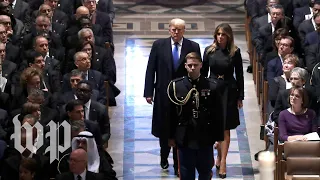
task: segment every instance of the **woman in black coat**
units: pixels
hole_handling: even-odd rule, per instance
[[[244,82],[243,71],[242,58],[240,53],[240,49],[234,44],[233,32],[229,24],[224,23],[217,26],[214,33],[214,41],[212,45],[206,47],[204,54],[203,60],[202,75],[207,76],[210,68],[210,78],[216,79],[220,85],[223,102],[224,116],[225,125],[224,138],[223,142],[218,143],[217,147],[218,151],[218,156],[216,160],[216,166],[219,171],[219,178],[226,178],[226,159],[230,143],[230,130],[236,128],[240,123],[239,117],[239,113],[238,109],[242,108],[243,105],[242,101],[244,98]],[[234,79],[234,72],[236,77]]]

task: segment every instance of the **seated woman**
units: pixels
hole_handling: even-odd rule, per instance
[[[279,117],[279,141],[293,141],[300,140],[305,141],[308,139],[303,135],[313,132],[317,132],[318,127],[316,121],[315,122],[316,117],[316,113],[312,110],[307,108],[309,103],[309,98],[306,89],[299,87],[294,87],[290,89],[289,97],[289,101],[290,107],[287,109],[280,112]]]
[[[271,82],[270,80],[269,89],[269,100],[271,104],[271,105],[274,109],[276,99],[279,92],[280,91],[287,89],[290,89],[292,86],[290,79],[291,72],[293,68],[297,67],[299,60],[299,58],[295,55],[291,54],[287,54],[289,55],[286,55],[283,61],[283,73],[281,76],[275,77]]]
[[[308,79],[308,73],[305,69],[298,67],[296,67],[291,71],[290,80],[292,87],[300,87],[305,88],[308,94],[309,99],[308,108],[315,110],[316,106],[312,89],[305,85]],[[290,93],[290,92],[289,88],[285,90],[279,91],[275,104],[273,113],[272,114],[271,118],[277,125],[278,123],[278,119],[280,112],[288,108],[290,108],[290,105],[288,101]]]

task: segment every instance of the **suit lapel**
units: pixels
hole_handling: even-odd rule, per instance
[[[19,16],[20,11],[22,7],[22,1],[20,0],[16,0],[16,3],[14,8],[13,11],[14,16],[17,17]]]
[[[170,72],[174,71],[173,70],[173,57],[172,52],[171,37],[170,37],[166,39],[165,44],[164,56],[168,56],[164,58],[167,64],[169,71]]]
[[[95,86],[91,88],[95,89],[96,83],[94,73],[90,68],[88,71],[88,80],[92,82],[93,83],[95,84],[91,84]]]
[[[95,121],[97,120],[97,110],[94,105],[92,101],[91,101],[89,118],[90,120]]]
[[[183,40],[181,49],[180,56],[178,64],[178,68],[177,71],[181,65],[182,63],[183,65],[184,59],[184,58],[186,55],[188,51],[187,50],[188,44],[186,43],[188,43],[184,37]]]

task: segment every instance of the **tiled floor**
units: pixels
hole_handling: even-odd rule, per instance
[[[187,29],[185,37],[193,40],[199,43],[203,52],[204,48],[212,43],[212,32],[217,24],[223,22],[227,22],[231,24],[235,32],[235,42],[240,47],[244,63],[244,72],[248,64],[248,56],[246,52],[246,48],[243,25],[244,19],[244,14],[242,4],[244,0],[197,0],[202,3],[206,1],[205,4],[181,8],[169,8],[175,5],[163,7],[157,5],[157,2],[164,3],[168,1],[137,0],[135,1],[123,0],[113,0],[117,10],[114,32],[115,45],[116,47],[115,58],[117,66],[117,81],[116,85],[121,89],[121,93],[117,98],[118,106],[110,109],[112,134],[109,150],[115,161],[115,169],[119,178],[124,180],[143,179],[176,179],[173,174],[173,169],[171,165],[168,171],[163,171],[159,164],[160,160],[158,140],[151,135],[151,126],[152,106],[147,104],[143,96],[145,71],[151,46],[155,39],[168,37],[168,33],[167,28],[169,20],[175,17],[179,17],[187,21]],[[233,179],[259,179],[255,173],[258,165],[253,158],[254,153],[263,148],[264,144],[259,138],[259,128],[260,120],[257,102],[251,74],[245,73],[245,95],[244,106],[241,112],[241,124],[237,129],[232,131],[230,151],[227,161],[227,166],[228,178]],[[182,2],[192,3],[196,0],[188,0]],[[172,164],[171,158],[168,163]],[[170,2],[175,4],[174,0]]]

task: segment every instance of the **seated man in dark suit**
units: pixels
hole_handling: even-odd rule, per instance
[[[88,160],[87,166],[87,170],[93,172],[98,172],[104,175],[104,179],[113,180],[117,180],[116,176],[116,172],[113,170],[111,165],[108,161],[104,152],[98,151],[95,141],[93,137],[92,133],[91,133],[87,131],[82,131],[76,136],[72,139],[72,151],[76,149],[81,149],[85,150],[88,154],[89,159]],[[59,164],[58,170],[61,174],[62,173],[70,171],[69,166],[70,168],[70,160],[68,163],[68,159],[70,156],[70,154],[67,154],[60,159]],[[69,152],[71,151],[69,148]]]
[[[313,32],[317,30],[317,26],[320,26],[320,14],[318,13],[314,15],[313,18],[309,19],[310,20],[305,20],[299,25],[298,29],[299,37],[301,41],[301,44],[303,44],[305,43],[305,39],[306,35],[307,34],[311,32]]]
[[[320,45],[319,43],[315,43],[317,44],[309,45],[306,49],[305,57],[306,65],[307,69],[310,74],[312,74],[312,72],[316,64],[320,62]]]
[[[56,27],[52,27],[52,30],[50,30],[51,25],[53,25],[48,17],[43,15],[39,15],[36,19],[35,24],[35,26],[31,28],[31,32],[23,37],[23,47],[24,51],[26,51],[33,48],[33,40],[36,36],[41,35],[46,36],[49,40],[49,46],[52,48],[58,49],[62,47],[61,37],[59,33],[63,33],[64,31],[65,30],[57,25],[57,29],[54,28]]]
[[[25,129],[21,127],[20,133],[18,132],[14,133],[14,141],[17,140],[17,136],[20,136],[21,140],[21,146],[26,149],[21,152],[14,148],[14,142],[10,143],[8,148],[6,149],[5,153],[5,157],[6,157],[3,162],[2,170],[1,175],[1,179],[6,180],[19,180],[19,166],[22,159],[30,157],[36,160],[37,164],[36,174],[34,178],[36,180],[48,179],[49,161],[49,159],[43,155],[44,151],[39,151],[39,149],[35,151],[34,150],[30,150],[27,148],[25,148],[27,139],[31,137],[29,135],[27,138],[27,134]],[[36,146],[38,141],[35,139],[37,139],[36,128],[33,128],[35,129],[31,132],[32,134],[33,142],[35,142],[34,146]],[[26,119],[30,119],[35,123],[31,124],[34,125],[37,120],[31,115],[27,115],[24,119],[30,122],[32,121]]]
[[[52,14],[53,12],[52,18],[52,22],[55,22],[61,24],[65,26],[68,26],[69,19],[67,15],[62,11],[59,9],[58,8],[58,2],[60,1],[54,0],[45,0],[42,2],[46,5],[49,5],[52,9]]]
[[[81,71],[83,74],[83,79],[85,80],[89,80],[92,84],[93,85],[92,88],[98,90],[101,96],[106,96],[106,89],[104,85],[104,80],[105,80],[102,74],[98,71],[97,71],[90,69],[91,67],[91,63],[88,54],[84,52],[77,52],[74,56],[74,62],[77,67],[77,69]],[[67,74],[66,73],[63,77],[62,92],[64,93],[68,91],[71,91],[72,89],[70,85],[69,75]]]
[[[66,34],[66,38],[67,42],[65,42],[66,44],[67,49],[71,49],[75,47],[73,46],[78,43],[79,39],[78,36],[78,32],[83,28],[88,28],[92,29],[94,35],[96,40],[95,43],[98,46],[105,47],[105,43],[103,38],[102,27],[98,24],[92,24],[91,20],[89,17],[90,14],[88,8],[87,8],[83,6],[79,6],[81,7],[77,8],[76,13],[73,17],[69,27],[67,30]]]
[[[56,59],[55,58],[55,52],[53,48],[49,49],[49,43],[46,37],[42,36],[36,36],[33,43],[33,50],[31,50],[31,49],[26,52],[25,53],[25,59],[27,59],[34,58],[32,54],[34,54],[33,51],[34,51],[41,54],[43,57],[45,63],[44,66],[44,72],[53,71],[57,74],[59,81],[61,76],[60,73],[60,61]],[[20,72],[24,70],[26,68],[30,66],[31,65],[27,63],[27,60],[25,60],[20,64],[19,69]],[[59,91],[59,89],[54,89],[57,91]],[[60,87],[60,84],[59,86],[56,87]]]
[[[271,82],[275,77],[280,76],[283,74],[282,67],[283,62],[283,58],[288,54],[290,54],[293,52],[294,46],[294,41],[292,37],[288,36],[284,37],[282,37],[279,43],[278,48],[278,52],[279,56],[273,59],[268,62],[267,71],[267,78],[268,82]]]
[[[315,31],[311,32],[306,35],[305,40],[304,47],[305,51],[307,51],[306,48],[307,50],[308,46],[316,44],[320,42],[319,31],[320,30],[317,26],[317,31]]]
[[[113,24],[113,21],[115,17],[115,11],[113,3],[113,0],[99,0],[97,5],[97,9],[100,11],[107,13],[109,15],[111,23]]]
[[[30,26],[31,22],[30,13],[30,9],[29,4],[25,2],[22,0],[8,0],[9,4],[11,4],[11,8],[13,9],[13,13],[14,17],[20,20],[25,24],[28,26]]]
[[[60,83],[60,73],[57,71],[53,70],[54,67],[50,66],[52,64],[48,61],[45,62],[43,55],[36,51],[32,51],[27,58],[27,62],[29,67],[31,67],[39,69],[42,73],[43,82],[42,82],[45,88],[46,89],[53,94],[59,92],[61,88]],[[47,67],[45,67],[46,65],[47,62]]]
[[[87,167],[89,163],[88,159],[91,157],[88,157],[86,150],[80,148],[73,150],[70,154],[70,160],[69,166],[70,172],[63,173],[56,176],[56,180],[74,180],[75,178],[79,180],[84,180],[88,179],[93,180],[103,180],[104,178],[102,174],[100,174],[87,170]]]
[[[76,98],[75,91],[76,93],[77,84],[84,79],[82,78],[83,74],[83,73],[77,69],[74,69],[69,73],[70,77],[70,83],[72,90],[61,94],[59,97],[59,99],[58,106],[62,107],[61,106],[68,103],[70,101],[75,99]],[[107,103],[106,102],[106,97],[104,97],[100,96],[99,91],[98,91],[94,89],[91,98],[91,100],[99,102],[103,104]]]
[[[84,107],[84,118],[98,123],[99,125],[102,136],[103,144],[107,146],[108,140],[109,140],[111,135],[110,126],[110,121],[106,107],[100,103],[97,102],[90,99],[92,92],[91,82],[83,80],[78,83],[77,88],[76,94],[77,98],[83,102],[84,104],[83,109]]]
[[[65,108],[65,111],[63,112],[62,113],[64,117],[61,121],[62,123],[64,119],[65,120],[70,123],[71,123],[71,127],[72,126],[76,125],[81,127],[77,127],[81,129],[83,124],[83,130],[91,132],[93,135],[97,144],[98,150],[103,150],[102,136],[100,130],[99,124],[97,123],[84,118],[84,107],[83,109],[84,104],[79,100],[72,100],[66,104],[64,108]],[[79,121],[83,122],[84,123],[80,123]]]
[[[2,66],[2,67],[0,70],[0,75],[1,73],[0,80],[1,78],[0,87],[0,91],[5,92],[9,94],[11,94],[11,88],[15,81],[14,80],[15,74],[17,69],[17,65],[14,63],[6,59],[6,51],[5,44],[1,43],[0,44],[0,58]]]
[[[90,19],[92,20],[92,24],[99,24],[102,28],[103,32],[104,42],[114,43],[113,42],[113,36],[112,27],[109,15],[106,13],[97,10],[97,4],[96,0],[83,0],[82,3],[82,5],[88,8],[90,12]]]
[[[20,64],[21,60],[20,55],[20,50],[17,46],[13,45],[11,41],[8,41],[8,37],[5,26],[2,24],[0,24],[0,42],[5,44],[6,58],[8,60],[14,63],[19,64]]]
[[[293,23],[294,26],[297,30],[299,26],[304,20],[308,20],[312,18],[314,14],[320,12],[320,1],[318,0],[309,0],[309,5],[298,8],[294,10]]]

